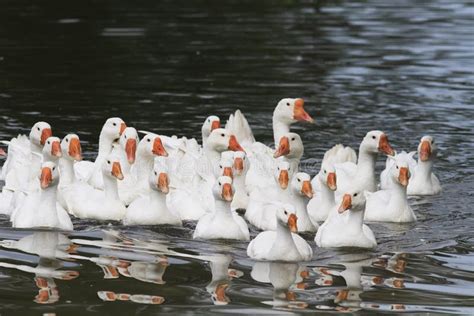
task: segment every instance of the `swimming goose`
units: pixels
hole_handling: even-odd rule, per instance
[[[292,205],[281,205],[276,212],[277,224],[277,231],[266,231],[259,234],[249,243],[247,250],[247,255],[253,259],[267,261],[281,261],[292,262],[307,261],[311,260],[313,252],[311,248],[307,242],[297,234],[297,215]]]
[[[224,239],[245,240],[249,240],[249,230],[245,221],[231,209],[231,203],[233,196],[232,179],[227,176],[220,176],[217,180],[213,188],[213,192],[215,201],[215,209],[213,213],[202,216],[197,223],[193,237],[195,239]]]
[[[246,176],[250,166],[250,163],[245,152],[241,151],[228,151],[222,153],[222,158],[225,158],[227,156],[231,159],[232,163],[233,185],[235,189],[234,197],[232,202],[231,207],[234,211],[238,210],[242,211],[247,209],[247,206],[249,201],[249,197],[247,189],[245,183]]]
[[[58,164],[60,175],[57,198],[61,206],[69,212],[65,198],[63,192],[67,187],[73,185],[78,181],[76,178],[74,170],[74,162],[82,160],[82,151],[79,137],[75,134],[67,134],[63,139],[60,145],[62,153],[62,156],[59,160]]]
[[[329,248],[348,247],[371,248],[375,248],[377,244],[375,237],[371,229],[363,223],[364,219],[365,200],[364,191],[355,185],[354,188],[346,192],[343,196],[341,204],[330,211],[327,219],[319,228],[315,237],[316,244],[320,247]]]
[[[415,167],[406,192],[410,195],[432,195],[439,194],[442,189],[439,181],[437,177],[432,171],[433,166],[437,151],[437,146],[433,137],[431,136],[423,136],[418,147],[418,161]]]
[[[53,162],[57,163],[62,154],[60,143],[61,141],[58,137],[50,136],[46,141],[44,147],[43,145],[42,154],[42,162],[52,161]]]
[[[131,169],[134,164],[136,159],[137,145],[139,141],[138,133],[136,129],[132,127],[126,127],[122,134],[117,145],[114,145],[112,152],[116,153],[120,158],[123,173],[124,177],[123,181],[119,181],[118,184],[119,196],[121,200],[125,205],[129,205],[136,197],[135,187],[137,180],[134,174],[132,174]]]
[[[392,166],[394,165],[395,161],[393,158],[395,155],[400,160],[405,160],[408,164],[408,170],[412,175],[416,166],[416,162],[413,157],[416,153],[416,151],[410,152],[409,153],[403,151],[397,154],[396,152],[394,156],[387,156],[385,168],[381,173],[380,178],[380,188],[383,190],[390,189],[394,183],[392,180],[390,175]]]
[[[233,258],[229,255],[219,254],[214,255],[208,257],[210,258],[202,258],[209,260],[209,265],[211,269],[212,279],[210,283],[206,287],[207,292],[211,294],[211,298],[214,305],[227,305],[230,301],[230,300],[226,293],[230,285],[233,278],[240,278],[243,274],[242,272],[234,269],[229,269],[229,266]]]
[[[159,161],[156,161],[153,170],[149,176],[149,184],[151,189],[147,195],[140,196],[136,199],[128,206],[126,214],[123,220],[124,225],[156,225],[165,224],[181,226],[182,224],[180,219],[170,212],[166,204],[166,196],[169,191],[169,180],[167,166]]]
[[[216,129],[221,127],[220,120],[220,118],[216,116],[212,115],[212,116],[207,117],[203,124],[201,129],[202,135],[202,147],[204,147],[206,143],[207,139],[212,131]]]
[[[98,154],[94,162],[84,161],[79,162],[74,165],[76,176],[80,179],[87,182],[95,188],[99,189],[103,189],[102,173],[101,171],[103,162],[105,159],[111,152],[113,148],[113,143],[120,138],[120,136],[126,128],[126,123],[120,118],[115,117],[107,119],[101,130],[99,138],[99,145]]]
[[[304,100],[300,98],[293,99],[291,98],[285,98],[279,101],[273,113],[273,128],[275,147],[277,147],[282,136],[285,134],[290,132],[290,126],[298,121],[303,121],[307,122],[312,123],[314,122],[313,118],[305,111],[304,106]]]
[[[285,202],[293,205],[296,211],[296,214],[298,218],[298,232],[316,232],[319,226],[317,223],[313,224],[309,217],[307,209],[308,201],[313,198],[313,190],[310,177],[307,173],[299,172],[296,173],[291,182],[291,187],[290,194]]]
[[[416,221],[416,217],[407,200],[407,187],[409,184],[410,179],[409,162],[407,160],[405,155],[397,155],[393,157],[388,156],[393,162],[388,175],[389,179],[392,183],[389,187],[389,189],[382,190],[372,193],[367,192],[366,196],[365,221],[371,221],[396,222],[398,223],[411,222]]]
[[[389,155],[393,155],[394,151],[389,143],[388,138],[384,132],[375,130],[368,132],[362,141],[359,148],[359,156],[357,162],[349,161],[341,163],[335,163],[337,178],[337,187],[336,196],[339,197],[351,188],[356,178],[361,190],[366,190],[373,193],[376,189],[375,168],[376,157],[379,152]]]
[[[330,163],[324,162],[324,159],[319,172],[313,179],[312,182],[313,187],[318,189],[314,197],[309,202],[307,206],[308,214],[313,224],[326,220],[331,209],[332,209],[336,206],[335,195],[335,191],[337,188],[337,181],[335,167]]]
[[[99,190],[83,183],[78,183],[63,190],[68,209],[74,216],[81,218],[85,218],[101,220],[120,220],[125,216],[126,210],[125,206],[120,200],[118,195],[117,180],[123,180],[123,175],[121,169],[120,158],[116,155],[112,153],[104,157],[101,168],[104,186],[104,190]]]
[[[32,194],[31,198],[27,197],[23,203],[15,212],[15,216],[12,222],[12,226],[16,228],[29,228],[38,227],[55,228],[63,230],[73,230],[73,225],[66,211],[57,205],[56,194],[59,181],[59,170],[54,162],[46,162],[42,164],[41,169],[40,181],[41,191],[38,198],[35,197],[35,193]]]

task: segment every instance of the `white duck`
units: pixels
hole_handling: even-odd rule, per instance
[[[210,134],[214,129],[221,128],[220,118],[216,116],[212,115],[208,117],[207,117],[203,124],[201,129],[202,135],[202,146],[204,147],[208,138]]]
[[[361,190],[366,190],[373,193],[376,189],[375,166],[376,159],[379,152],[389,155],[393,155],[394,151],[390,145],[386,134],[381,131],[369,131],[362,141],[359,148],[359,155],[357,163],[350,161],[346,161],[342,163],[337,163],[339,159],[335,158],[331,160],[336,162],[335,165],[337,177],[337,187],[336,196],[340,196],[351,188],[355,180],[357,180]],[[347,153],[343,151],[345,157]]]
[[[119,197],[124,204],[128,205],[136,198],[135,185],[137,181],[136,176],[131,172],[131,168],[134,164],[136,159],[137,145],[139,141],[138,133],[136,129],[132,127],[126,127],[121,136],[120,135],[119,143],[115,145],[112,151],[120,157],[121,161],[122,170],[124,177],[123,181],[118,182]]]
[[[237,151],[233,152],[231,151],[222,153],[222,157],[225,157],[227,155],[232,159],[233,163],[232,169],[233,177],[233,185],[235,189],[234,197],[231,206],[233,210],[246,210],[249,201],[249,197],[247,189],[245,183],[246,176],[250,166],[250,162],[247,157],[246,153],[242,151]]]
[[[207,214],[200,218],[196,226],[193,238],[196,239],[224,239],[245,240],[249,240],[249,230],[245,221],[231,209],[231,202],[233,197],[232,180],[230,177],[224,176],[220,176],[217,180],[213,188],[213,192],[215,200],[215,211],[211,214]]]
[[[167,168],[163,163],[156,161],[153,172],[150,172],[149,179],[149,184],[151,189],[148,195],[142,196],[137,198],[128,206],[126,214],[123,220],[124,225],[156,225],[165,224],[182,226],[182,224],[180,219],[170,212],[166,204],[166,196],[169,191],[169,180]]]
[[[378,221],[403,223],[416,221],[416,217],[407,200],[407,187],[409,183],[410,174],[409,167],[409,163],[404,155],[397,155],[394,157],[388,156],[393,162],[391,167],[389,170],[389,179],[392,183],[389,187],[389,189],[377,191],[373,193],[367,192],[366,196],[365,221]]]
[[[391,169],[395,161],[392,156],[387,156],[385,168],[382,172],[380,176],[380,188],[383,190],[390,189],[394,183],[391,178]],[[410,152],[408,153],[404,151],[395,154],[399,160],[405,160],[408,164],[408,169],[411,175],[416,166],[416,162],[413,158],[417,151]]]
[[[336,206],[335,195],[335,191],[337,188],[337,181],[335,169],[332,164],[323,162],[319,173],[313,178],[312,183],[313,187],[319,189],[314,196],[309,202],[307,206],[308,214],[313,224],[326,220],[330,211]]]
[[[345,193],[340,206],[336,206],[331,212],[325,222],[319,228],[315,237],[316,244],[320,247],[327,248],[349,247],[370,248],[375,248],[377,244],[375,237],[371,229],[363,223],[364,219],[365,200],[364,191],[358,188],[353,188]]]
[[[409,195],[432,195],[439,194],[442,189],[439,181],[437,177],[432,171],[433,166],[437,151],[437,146],[433,137],[431,136],[423,136],[418,147],[418,162],[414,168],[412,176],[408,185],[407,191]]]
[[[39,200],[34,197],[25,199],[24,203],[14,212],[16,213],[12,223],[13,227],[18,228],[27,228],[38,227],[55,228],[63,230],[73,230],[73,225],[66,211],[60,207],[57,207],[56,198],[57,187],[59,182],[59,171],[54,162],[46,162],[42,164],[40,179],[41,190]]]
[[[231,302],[226,293],[230,285],[233,278],[240,278],[243,274],[242,272],[234,269],[229,269],[229,266],[233,258],[229,255],[219,254],[214,255],[208,257],[210,258],[202,258],[209,260],[209,265],[211,269],[212,279],[210,283],[206,287],[207,292],[211,294],[211,298],[214,305],[226,305]]]
[[[249,243],[247,250],[247,255],[253,259],[265,261],[281,261],[292,262],[307,261],[311,260],[313,252],[308,243],[302,238],[296,234],[297,230],[297,218],[295,211],[291,205],[284,205],[279,207],[276,213],[277,221],[277,231],[266,231],[259,234]]]
[[[46,141],[44,146],[42,150],[42,162],[52,161],[53,162],[57,163],[59,159],[62,156],[61,145],[60,146],[61,141],[58,137],[50,136]]]
[[[87,182],[95,188],[99,189],[103,189],[102,168],[103,163],[112,150],[114,142],[118,140],[120,136],[126,128],[126,123],[120,118],[115,117],[107,119],[101,130],[99,138],[99,145],[98,154],[94,162],[84,161],[79,162],[74,165],[76,175],[79,179]]]
[[[304,147],[301,138],[298,134],[294,133],[286,133],[281,136],[277,149],[274,154],[274,158],[282,157],[289,162],[291,166],[296,172],[299,168],[300,161],[304,153]]]
[[[319,226],[317,223],[312,223],[308,214],[307,207],[309,199],[312,199],[314,194],[311,182],[310,176],[306,173],[298,172],[293,178],[291,182],[291,189],[289,198],[285,202],[293,205],[296,211],[296,214],[298,218],[298,232],[316,232]]]
[[[102,165],[102,173],[104,186],[104,190],[97,190],[83,183],[71,186],[63,190],[68,209],[74,216],[81,218],[87,218],[101,220],[120,220],[125,216],[126,210],[125,206],[120,200],[118,195],[117,180],[122,180],[123,176],[120,163],[120,158],[114,154],[110,154],[104,158]]]
[[[62,153],[62,157],[60,158],[58,163],[60,174],[60,179],[58,187],[58,196],[57,194],[58,201],[62,207],[68,211],[67,204],[63,195],[63,191],[65,188],[74,184],[78,181],[75,176],[74,167],[74,162],[82,160],[82,151],[79,137],[75,134],[67,134],[63,139],[60,145]]]

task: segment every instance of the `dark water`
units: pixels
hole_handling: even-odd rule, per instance
[[[474,221],[473,217],[474,165],[474,5],[469,1],[325,1],[220,2],[216,1],[50,1],[1,1],[0,5],[0,138],[5,139],[26,132],[38,119],[49,121],[58,137],[74,131],[80,135],[87,158],[92,159],[97,148],[97,135],[105,118],[120,115],[129,125],[166,134],[199,136],[202,119],[212,113],[225,117],[237,107],[246,113],[258,140],[271,142],[271,111],[281,97],[304,97],[307,109],[318,122],[314,125],[300,125],[295,128],[305,142],[304,169],[314,175],[324,151],[339,141],[356,147],[367,130],[381,129],[387,132],[396,149],[414,150],[420,137],[428,133],[436,138],[440,154],[435,166],[444,188],[441,196],[412,199],[419,221],[408,225],[372,224],[380,246],[372,252],[349,249],[337,251],[317,249],[308,235],[315,251],[314,260],[304,265],[260,264],[250,273],[255,263],[245,256],[246,243],[199,242],[191,240],[193,223],[181,229],[158,227],[125,227],[75,220],[76,231],[65,237],[57,233],[12,230],[6,217],[1,220],[0,277],[0,313],[112,314],[153,313],[265,313],[358,311],[362,313],[394,312],[474,314]],[[99,291],[149,296],[121,296],[111,303],[99,299]],[[228,305],[213,305],[212,293],[218,287],[218,298],[228,300]]]

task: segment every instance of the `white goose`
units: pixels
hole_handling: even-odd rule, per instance
[[[101,171],[103,163],[106,158],[112,151],[114,142],[119,139],[120,136],[126,128],[126,123],[120,118],[114,117],[108,119],[104,124],[101,130],[99,138],[99,145],[98,154],[94,162],[84,161],[79,162],[74,165],[76,176],[81,180],[87,182],[95,188],[99,189],[103,189],[102,173]]]
[[[433,137],[431,136],[423,136],[418,147],[418,161],[414,170],[407,189],[408,195],[432,195],[439,194],[442,190],[439,179],[437,177],[432,171],[433,166],[437,151],[437,146]]]
[[[42,154],[42,162],[44,162],[51,161],[57,163],[58,161],[61,157],[62,156],[61,145],[60,146],[61,141],[58,137],[50,136],[46,141],[44,147],[43,145]]]
[[[308,214],[307,207],[309,199],[312,199],[314,194],[311,182],[310,176],[306,173],[298,172],[293,178],[291,182],[291,189],[289,199],[285,202],[293,205],[296,211],[296,214],[298,218],[298,232],[316,232],[319,226],[317,223],[312,223]]]
[[[394,164],[395,160],[391,158],[395,156],[387,156],[385,168],[381,173],[380,178],[380,188],[383,190],[390,189],[394,183],[391,178],[391,169]],[[395,154],[399,160],[405,160],[408,164],[408,169],[411,175],[416,167],[416,162],[413,157],[416,153],[416,151],[410,152],[408,153],[404,151]]]
[[[213,192],[215,200],[215,211],[211,214],[207,214],[200,218],[196,226],[193,238],[196,239],[224,239],[245,240],[249,240],[249,230],[245,221],[231,209],[231,202],[233,197],[232,180],[230,177],[224,176],[220,176],[217,180],[213,188]]]
[[[233,186],[235,187],[235,191],[234,196],[231,207],[232,207],[232,210],[246,210],[249,202],[249,197],[247,189],[245,183],[246,176],[250,166],[250,162],[247,157],[246,153],[242,151],[230,151],[222,153],[222,157],[228,156],[232,161]]]
[[[407,187],[409,183],[410,174],[409,169],[409,163],[404,155],[397,155],[394,157],[388,156],[393,162],[389,170],[389,179],[392,183],[389,187],[389,189],[379,191],[372,193],[367,192],[366,196],[365,221],[378,221],[403,223],[416,221],[416,217],[407,200]]]
[[[137,181],[136,176],[132,174],[131,169],[134,164],[136,159],[137,145],[139,141],[138,133],[136,129],[132,127],[126,127],[119,139],[119,144],[115,145],[112,151],[120,157],[121,161],[122,170],[124,177],[123,181],[118,182],[119,197],[125,205],[129,205],[136,197],[136,193],[134,189]]]
[[[166,165],[159,161],[155,162],[153,171],[149,174],[149,184],[151,189],[148,195],[141,196],[136,199],[128,206],[126,214],[123,220],[124,225],[156,225],[165,224],[182,226],[182,224],[180,219],[170,212],[166,204],[166,196],[169,191],[169,182],[168,171]]]
[[[349,247],[370,248],[375,248],[377,244],[375,237],[371,229],[363,223],[364,219],[365,200],[364,191],[357,188],[353,188],[345,193],[340,206],[336,206],[330,213],[327,219],[319,228],[315,237],[316,244],[320,247],[327,248]]]
[[[76,178],[74,170],[74,162],[82,160],[82,151],[79,137],[75,134],[67,134],[63,139],[60,144],[62,153],[62,157],[60,158],[58,163],[60,174],[60,179],[58,187],[58,192],[57,199],[60,204],[66,211],[70,212],[67,205],[63,192],[68,187],[76,184],[78,180]]]
[[[118,195],[117,180],[122,180],[123,176],[120,163],[120,158],[114,154],[110,154],[104,158],[102,165],[102,173],[104,186],[104,190],[95,189],[83,183],[78,183],[79,187],[73,185],[63,190],[68,209],[74,216],[81,218],[85,218],[101,220],[120,220],[125,216],[126,210],[125,206],[120,200]]]
[[[208,138],[210,134],[214,129],[221,128],[220,118],[216,116],[212,115],[208,117],[207,117],[203,124],[201,129],[202,137],[202,147],[204,147]]]
[[[63,230],[73,230],[73,225],[66,211],[57,205],[56,193],[59,180],[59,171],[54,162],[46,162],[42,164],[41,169],[40,181],[41,189],[39,199],[35,198],[26,198],[24,202],[15,212],[15,216],[12,222],[12,226],[16,228],[29,228],[38,227],[55,228]]]
[[[313,224],[326,220],[330,211],[336,206],[335,195],[335,191],[337,188],[337,181],[335,169],[331,163],[327,163],[323,161],[319,173],[313,178],[312,183],[313,187],[318,189],[314,197],[309,202],[307,206],[308,214]]]

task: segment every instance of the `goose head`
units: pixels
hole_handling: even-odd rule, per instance
[[[321,169],[317,176],[318,176],[321,182],[322,183],[327,186],[330,190],[335,191],[337,188],[337,184],[336,171],[333,165],[329,163],[323,163],[321,167]]]
[[[387,135],[383,131],[374,130],[367,133],[363,140],[361,144],[361,148],[368,152],[373,154],[382,153],[386,155],[394,155],[395,153],[389,142]]]
[[[234,158],[233,169],[235,174],[239,176],[242,175],[246,174],[246,173],[249,169],[250,166],[247,157],[246,153],[242,151],[238,151],[234,152]]]
[[[313,118],[305,111],[304,106],[304,100],[300,98],[292,99],[294,98],[285,98],[280,100],[277,105],[273,113],[273,118],[286,124],[292,124],[298,121],[304,121],[312,123],[314,122]]]
[[[170,182],[168,174],[168,168],[163,164],[157,161],[155,161],[155,163],[149,179],[151,188],[154,190],[156,190],[165,194],[169,193],[169,186]]]
[[[34,124],[29,134],[30,142],[38,146],[43,146],[48,138],[52,136],[52,130],[50,124],[41,121]]]
[[[120,158],[116,154],[112,153],[107,156],[102,165],[102,171],[103,175],[109,177],[113,177],[119,180],[123,180],[124,178],[120,162]]]
[[[298,231],[297,226],[297,219],[296,212],[294,208],[291,204],[284,204],[277,207],[276,214],[277,221],[280,225],[285,226],[287,226],[291,232],[295,233]]]
[[[293,174],[289,163],[286,161],[282,160],[278,160],[276,164],[276,167],[274,171],[274,176],[281,189],[285,190],[286,189],[287,189],[289,183],[289,179],[291,179],[292,174]]]
[[[314,193],[313,190],[311,183],[311,178],[308,173],[301,172],[299,172],[293,177],[292,182],[292,186],[293,190],[302,196],[305,196],[310,199],[313,198]]]
[[[229,177],[233,180],[233,152],[232,152],[227,151],[222,153],[221,158],[218,164],[218,168],[215,174],[216,174],[217,178],[219,176],[225,176]]]
[[[298,134],[289,132],[285,134],[280,138],[279,145],[274,154],[274,158],[277,158],[283,156],[287,157],[289,159],[295,159],[293,158],[300,159],[303,155],[304,151],[304,147],[301,138]]]
[[[388,156],[388,158],[393,160],[395,162],[394,163],[390,170],[390,175],[393,180],[403,186],[407,188],[410,176],[409,166],[408,161],[404,158],[406,157],[401,155],[397,155],[395,156]]]
[[[350,190],[349,190],[344,194],[340,205],[338,209],[338,213],[343,213],[348,210],[356,211],[360,211],[364,210],[365,206],[366,199],[364,190],[354,188]]]
[[[206,143],[206,147],[221,153],[228,150],[235,151],[245,151],[238,142],[236,136],[229,131],[225,129],[221,128],[217,128],[212,131],[209,136]]]
[[[212,131],[221,127],[220,118],[217,116],[212,115],[208,117],[207,117],[203,124],[201,129],[202,133],[202,140],[207,139]]]
[[[44,162],[41,166],[40,183],[41,189],[44,189],[57,185],[59,181],[59,172],[55,162],[49,161],[48,162]]]
[[[226,176],[222,176],[218,177],[214,185],[213,190],[213,194],[216,199],[222,200],[227,202],[231,202],[233,199],[233,194],[234,190],[232,184],[232,180],[230,177]]]
[[[167,151],[165,149],[161,140],[160,136],[155,134],[146,134],[139,143],[138,146],[137,151],[142,155],[150,158],[154,156],[154,155],[167,157],[168,155]]]
[[[136,129],[132,127],[126,127],[123,132],[119,139],[120,145],[125,151],[129,164],[133,164],[135,161],[136,155],[137,145],[139,141],[138,133]]]
[[[49,156],[51,160],[55,160],[61,157],[62,155],[60,140],[58,137],[51,136],[45,141],[44,146],[42,151],[44,155]]]
[[[100,133],[101,137],[104,137],[113,142],[114,141],[118,140],[125,129],[126,125],[125,123],[121,118],[115,117],[108,119],[107,120],[104,124]]]
[[[69,134],[65,136],[61,142],[61,148],[63,156],[69,159],[80,161],[82,160],[82,151],[79,138],[78,135],[74,134]]]
[[[418,155],[420,160],[423,161],[427,161],[432,159],[437,156],[436,155],[437,150],[437,146],[433,137],[428,135],[422,137],[418,146]]]

